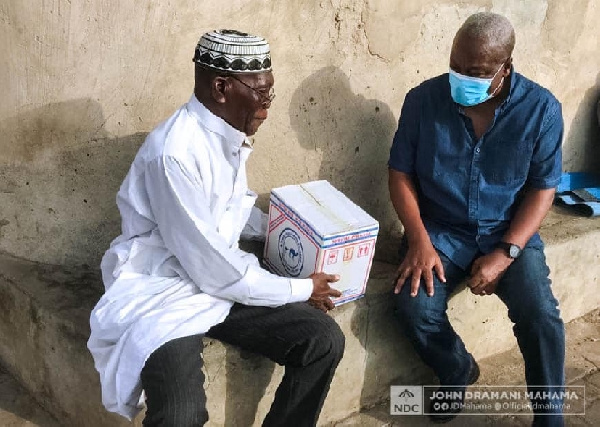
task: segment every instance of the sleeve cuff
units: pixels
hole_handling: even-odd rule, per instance
[[[405,173],[411,175],[414,171],[412,167],[410,166],[405,165],[401,165],[390,160],[388,163],[388,168],[396,171]]]
[[[290,283],[290,287],[291,291],[289,303],[307,301],[312,294],[313,290],[313,283],[312,279],[289,279]]]
[[[537,180],[535,179],[530,180],[529,183],[533,188],[540,189],[546,189],[555,188],[559,185],[561,180],[560,177],[559,178],[549,179],[544,180],[544,179]]]

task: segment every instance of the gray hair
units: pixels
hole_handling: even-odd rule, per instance
[[[470,38],[481,40],[491,47],[504,50],[508,56],[512,55],[515,43],[515,33],[512,25],[508,19],[502,15],[490,12],[482,12],[470,15],[457,32],[457,35],[465,35]]]

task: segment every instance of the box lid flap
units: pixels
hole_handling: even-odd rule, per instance
[[[338,190],[325,180],[319,180],[296,185],[291,185],[273,189],[272,193],[292,209],[307,222],[323,237],[360,229],[378,227],[378,222]]]

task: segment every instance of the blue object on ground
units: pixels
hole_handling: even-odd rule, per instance
[[[563,173],[561,180],[556,192],[555,202],[560,205],[566,206],[580,214],[587,216],[600,216],[600,175],[582,172],[573,172],[569,173]]]

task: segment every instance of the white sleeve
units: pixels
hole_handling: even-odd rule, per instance
[[[248,220],[241,234],[241,238],[245,240],[250,240],[265,241],[268,227],[268,215],[264,213],[258,208],[255,206],[253,206]]]
[[[145,182],[154,218],[166,246],[175,256],[190,277],[203,292],[214,296],[248,305],[277,306],[292,302],[305,301],[310,297],[313,288],[312,279],[291,279],[274,275],[256,265],[249,258],[243,257],[228,245],[223,237],[219,235],[204,194],[200,175],[187,168],[178,160],[172,157],[159,157],[148,164],[145,173]]]

